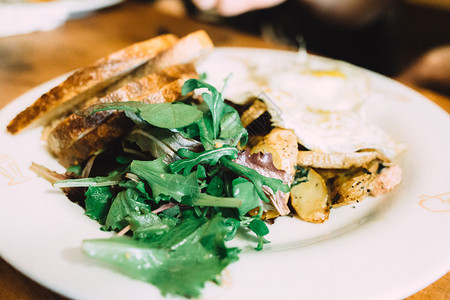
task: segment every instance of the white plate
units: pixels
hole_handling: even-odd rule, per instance
[[[23,0],[0,0],[0,36],[11,36],[39,31],[46,31],[54,29],[63,24],[69,19],[81,18],[90,14],[97,10],[118,4],[124,0],[58,0],[47,2],[27,2]]]
[[[59,0],[60,4],[67,6],[69,9],[70,17],[73,18],[79,17],[83,15],[93,11],[103,9],[112,6],[117,5],[125,0]]]
[[[289,218],[281,218],[271,227],[270,244],[261,252],[250,251],[246,246],[238,261],[226,269],[223,286],[208,285],[204,293],[205,298],[218,299],[271,299],[293,298],[316,299],[399,299],[419,291],[445,274],[450,268],[450,240],[447,232],[450,227],[450,123],[448,114],[417,93],[389,79],[365,70],[356,69],[371,80],[370,119],[398,139],[408,144],[409,148],[399,159],[404,172],[403,182],[396,190],[378,199],[368,199],[356,205],[332,210],[329,221],[323,224],[312,224]],[[16,114],[30,104],[40,95],[64,78],[57,78],[26,93],[0,111],[0,253],[4,259],[26,275],[60,294],[77,299],[131,299],[160,297],[159,290],[149,284],[130,279],[82,255],[79,248],[83,239],[105,237],[110,235],[99,230],[98,224],[84,216],[82,209],[66,200],[65,196],[28,170],[29,165],[33,161],[59,171],[63,170],[46,152],[44,142],[40,140],[41,128],[35,128],[12,137],[5,132],[6,125]],[[213,58],[203,62],[199,69],[212,72],[229,72],[222,65],[232,66],[236,58],[270,60],[272,64],[282,60],[295,60],[295,55],[289,52],[249,49],[216,49]],[[355,68],[347,64],[317,57],[311,58],[325,64],[337,64],[344,68]]]
[[[46,9],[61,8],[65,8],[63,9],[72,16],[77,16],[80,14],[84,14],[92,11],[109,7],[115,5],[124,1],[125,0],[55,0],[47,2],[41,2],[37,3],[23,0],[0,0],[0,4],[2,3],[11,4],[15,4],[24,7],[23,5],[30,7],[45,7]]]

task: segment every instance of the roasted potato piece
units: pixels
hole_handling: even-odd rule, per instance
[[[330,196],[332,207],[339,207],[361,201],[370,195],[373,183],[377,175],[377,171],[380,164],[379,160],[374,160],[365,168],[352,168],[347,171],[340,173],[338,173],[336,177],[330,180],[328,185],[330,192]]]
[[[277,169],[286,171],[294,177],[295,171],[295,167],[297,160],[298,149],[297,140],[295,133],[291,130],[277,127],[275,128],[251,149],[251,154],[260,152],[265,153],[271,153],[274,165]]]
[[[333,184],[332,205],[334,207],[338,207],[362,201],[364,199],[370,194],[370,187],[375,177],[372,173],[367,173],[360,171],[350,176],[341,176],[337,177]]]
[[[283,181],[289,184],[293,181],[295,173],[295,166],[298,152],[297,139],[295,133],[291,130],[280,128],[274,128],[270,133],[262,138],[250,151],[251,154],[260,153],[271,153],[274,167],[278,169],[286,172],[287,176]],[[287,204],[289,199],[289,193],[284,193],[278,190],[274,195],[269,188],[263,190],[265,190],[273,206],[279,215],[286,215],[290,213],[290,210]],[[276,216],[272,211],[269,216]]]
[[[307,179],[307,181],[296,184],[291,189],[291,204],[300,218],[308,222],[317,223],[322,223],[328,219],[330,209],[328,205],[328,190],[325,182],[319,174],[312,169],[309,169]]]

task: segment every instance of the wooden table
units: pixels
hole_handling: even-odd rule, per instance
[[[224,29],[197,23],[191,20],[171,17],[163,14],[150,3],[128,1],[117,6],[100,11],[93,15],[84,18],[69,21],[64,25],[52,31],[36,33],[11,37],[0,38],[0,108],[31,88],[62,74],[91,63],[95,60],[113,51],[137,41],[143,40],[163,32],[171,32],[181,36],[197,29],[206,29],[211,36],[217,46],[238,46],[272,48],[285,48],[279,45],[270,44],[257,37],[250,36]],[[0,299],[65,299],[60,296],[36,283],[17,271],[0,257]],[[407,299],[445,299],[450,297],[450,272],[438,281]],[[420,91],[450,112],[450,99],[425,90]]]

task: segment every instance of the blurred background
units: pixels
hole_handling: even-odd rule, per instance
[[[210,30],[227,28],[254,37],[268,45],[295,50],[305,46],[308,52],[346,61],[393,78],[415,87],[423,88],[450,97],[450,0],[242,0],[0,0],[0,43],[3,36],[8,44],[0,48],[0,55],[14,57],[17,51],[26,51],[11,46],[54,35],[50,48],[56,42],[61,44],[77,37],[77,32],[68,33],[67,29],[78,26],[85,27],[89,24],[100,24],[100,19],[122,14],[127,16],[133,8],[140,12],[131,22],[121,25],[122,17],[117,17],[108,30],[113,34],[114,28],[127,32],[130,42],[148,38],[150,34],[133,28],[135,22],[141,22],[147,29],[160,28],[154,34],[183,30],[184,26],[173,26],[179,23],[186,23]],[[14,67],[8,59],[0,60],[0,81],[4,75],[8,78],[8,68]],[[104,33],[93,28],[92,36],[87,32],[80,34],[81,39],[104,39]],[[112,40],[96,46],[110,48],[115,44],[119,45],[122,41]],[[86,54],[93,55],[98,49],[78,47]],[[237,38],[232,41],[227,40],[227,45],[239,46],[244,44]],[[49,31],[54,33],[47,36],[31,31]],[[148,10],[157,11],[160,15],[146,16]],[[173,23],[163,16],[171,16]],[[89,58],[78,53],[79,58]],[[55,67],[54,59],[49,67]],[[13,34],[23,35],[16,39]],[[254,47],[262,46],[259,41]]]
[[[338,16],[337,2],[340,6],[345,2],[351,3],[356,1],[317,1],[330,6],[330,11],[315,7],[312,0],[287,0],[277,5],[236,14],[220,8],[220,1],[208,0],[154,0],[155,5],[165,13],[180,17],[188,17],[204,22],[232,28],[262,37],[269,42],[286,44],[294,49],[298,47],[300,38],[309,52],[347,61],[357,65],[398,79],[406,83],[411,83],[450,96],[450,0],[379,0],[366,7],[357,7],[352,14],[344,12],[342,17]]]

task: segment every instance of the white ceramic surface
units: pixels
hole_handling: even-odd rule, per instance
[[[252,251],[253,243],[237,241],[244,249],[239,261],[231,265],[225,272],[223,285],[219,287],[209,284],[204,292],[204,299],[385,299],[399,299],[415,293],[438,279],[450,270],[450,239],[448,233],[450,226],[450,122],[448,114],[417,93],[385,77],[339,62],[317,57],[310,57],[314,61],[325,64],[336,64],[343,68],[351,68],[370,79],[369,98],[366,103],[369,119],[406,144],[409,149],[398,158],[404,174],[403,183],[392,192],[378,199],[370,198],[358,204],[333,210],[328,221],[323,224],[310,224],[294,218],[279,218],[272,227],[268,239],[272,241],[262,252]],[[46,151],[44,142],[40,140],[41,127],[33,128],[13,137],[5,132],[5,126],[15,115],[64,78],[60,77],[39,86],[18,98],[0,111],[0,253],[2,257],[26,275],[60,294],[78,299],[153,299],[161,297],[159,291],[151,285],[128,278],[82,255],[80,246],[83,239],[106,237],[111,234],[100,231],[97,223],[84,216],[82,209],[68,201],[62,193],[54,189],[42,179],[36,177],[28,168],[33,161],[58,171],[63,170]],[[263,63],[294,60],[298,57],[292,53],[270,50],[218,48],[209,59],[200,62],[199,70],[208,72],[212,81],[232,71],[236,73],[229,84],[231,90],[234,83],[239,84],[239,68],[236,61],[261,59]]]
[[[10,36],[29,33],[39,31],[44,31],[51,30],[60,26],[66,22],[66,20],[84,17],[100,9],[115,5],[124,0],[58,0],[46,2],[34,2],[7,0],[0,0],[0,36]]]

